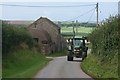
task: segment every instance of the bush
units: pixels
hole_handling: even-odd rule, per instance
[[[120,77],[119,76],[119,71],[120,73],[118,66],[118,64],[120,64],[118,60],[118,49],[119,51],[118,46],[119,48],[118,44],[120,39],[118,32],[119,32],[118,29],[119,26],[117,25],[120,24],[120,21],[117,20],[120,20],[120,17],[116,16],[115,17],[111,17],[104,22],[104,24],[95,29],[90,35],[90,38],[92,46],[92,53],[89,55],[88,56],[81,65],[82,69],[89,74],[94,78],[97,80],[100,80],[105,78],[105,80],[108,78],[108,80],[109,80],[110,77],[110,80],[114,80],[111,78],[115,78],[115,80],[120,80],[116,78]]]
[[[22,27],[22,28],[12,25],[8,24],[7,24],[3,22],[2,27],[2,44],[3,54],[6,53],[7,53],[14,50],[16,47],[20,46],[20,44],[24,43],[30,48],[32,48],[34,44],[33,40],[28,31],[26,31],[28,30]]]
[[[118,51],[118,44],[119,40],[118,33],[118,16],[114,16],[116,17],[111,17],[107,20],[105,21],[103,25],[99,26],[99,28],[98,28],[91,33],[90,38],[92,45],[93,53],[98,56],[102,58],[103,59],[107,60],[108,58],[108,60],[112,59],[112,58],[116,53],[117,55],[116,51]]]

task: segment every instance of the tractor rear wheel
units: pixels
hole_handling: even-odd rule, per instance
[[[71,52],[69,50],[67,57],[67,61],[73,61],[73,57]]]
[[[73,61],[73,57],[71,56],[67,56],[67,61]]]

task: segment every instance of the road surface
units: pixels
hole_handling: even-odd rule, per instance
[[[63,57],[54,57],[52,61],[43,69],[37,73],[37,75],[33,78],[91,78],[91,77],[84,73],[80,67],[81,59],[79,58],[74,58],[74,61],[68,61],[66,60],[66,56],[61,56]]]

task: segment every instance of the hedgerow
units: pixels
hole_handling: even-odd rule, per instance
[[[12,51],[14,51],[15,48],[19,46],[20,46],[20,44],[24,43],[30,48],[31,48],[35,45],[34,44],[32,37],[30,35],[29,31],[27,31],[27,29],[19,27],[13,25],[7,24],[3,22],[2,27],[2,52],[3,54],[8,53]]]
[[[118,55],[118,45],[120,37],[119,39],[118,34],[118,23],[120,23],[118,20],[118,16],[114,16],[116,17],[111,17],[105,21],[104,22],[101,26],[97,26],[99,27],[91,33],[90,38],[92,45],[93,52],[91,52],[95,55],[100,57],[101,59],[101,60],[105,61],[109,61],[116,55]]]
[[[103,24],[99,26],[91,33],[89,37],[92,45],[92,50],[91,54],[87,57],[81,65],[85,72],[86,72],[92,76],[94,78],[96,78],[96,80],[101,80],[103,78],[108,79],[106,78],[110,78],[112,80],[113,80],[112,78],[115,78],[115,80],[120,80],[116,78],[120,77],[119,76],[120,69],[119,68],[119,64],[120,64],[118,60],[118,56],[120,56],[118,53],[119,48],[119,44],[120,40],[119,33],[120,17],[116,16],[112,17],[111,17],[103,22]]]

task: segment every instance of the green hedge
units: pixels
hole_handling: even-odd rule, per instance
[[[3,22],[2,27],[2,53],[5,54],[3,53],[8,53],[13,50],[17,47],[22,43],[24,43],[30,48],[32,48],[34,44],[33,40],[28,31],[27,30],[27,29],[19,27],[13,25],[7,24]]]
[[[120,77],[119,76],[119,71],[120,73],[118,66],[118,64],[120,64],[118,60],[118,55],[119,57],[118,53],[119,43],[120,38],[118,32],[119,34],[118,24],[120,24],[120,17],[116,16],[115,17],[111,17],[105,21],[102,25],[98,26],[99,27],[95,29],[90,35],[90,39],[92,46],[92,51],[90,55],[85,59],[81,65],[82,69],[88,74],[92,76],[96,80],[103,80],[101,79],[109,80],[110,77],[110,80],[120,80],[116,78]],[[113,79],[114,78],[116,79]]]
[[[116,17],[111,17],[104,22],[103,25],[100,26],[95,30],[91,33],[90,38],[92,44],[93,54],[98,56],[101,57],[101,60],[105,60],[108,61],[106,60],[110,61],[114,55],[115,56],[118,52],[118,45],[119,41],[118,32],[118,22],[120,23],[118,20],[118,16],[114,16]]]

